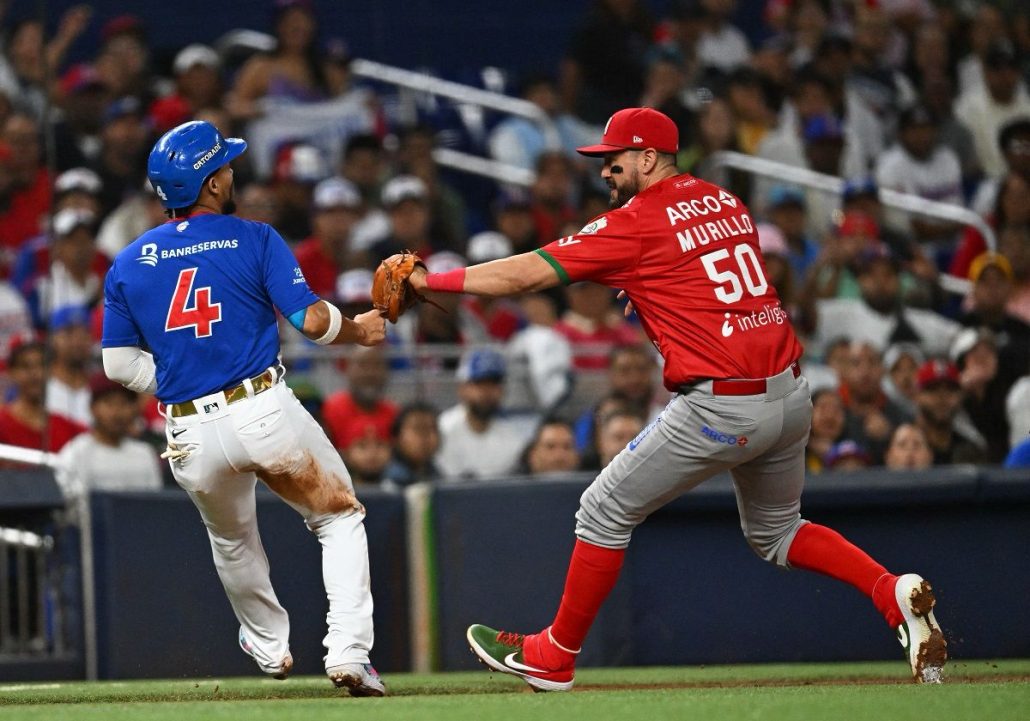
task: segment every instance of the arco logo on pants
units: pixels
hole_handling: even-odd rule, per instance
[[[701,427],[701,432],[707,437],[716,442],[728,445],[745,446],[748,442],[747,436],[738,436],[726,434],[705,425]]]

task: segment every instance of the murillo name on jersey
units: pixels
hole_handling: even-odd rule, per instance
[[[800,357],[802,351],[774,289],[767,279],[754,225],[745,205],[729,192],[695,177],[680,175],[660,182],[633,197],[628,203],[597,218],[579,233],[552,243],[536,252],[550,262],[564,283],[589,280],[625,290],[637,312],[643,329],[664,357],[664,385],[671,390],[705,378],[765,378],[779,373]]]

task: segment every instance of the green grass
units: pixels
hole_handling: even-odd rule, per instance
[[[602,721],[606,719],[657,721],[665,719],[796,721],[825,718],[831,721],[945,721],[951,719],[1003,721],[1027,718],[1030,701],[1030,660],[956,662],[948,666],[948,683],[942,686],[922,686],[906,683],[903,663],[814,664],[616,669],[588,669],[578,672],[576,691],[569,694],[533,694],[521,681],[498,674],[479,672],[424,675],[391,673],[386,679],[391,696],[384,699],[354,699],[335,689],[322,677],[302,677],[279,682],[257,677],[192,680],[15,684],[0,685],[0,719],[137,721],[230,719],[243,721],[329,719],[448,721],[499,719],[506,721]]]

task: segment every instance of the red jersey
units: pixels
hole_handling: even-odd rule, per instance
[[[626,291],[646,333],[664,358],[664,387],[675,392],[681,385],[705,379],[758,379],[778,374],[800,357],[802,350],[772,285],[767,278],[753,221],[743,201],[724,189],[686,174],[658,182],[619,208],[597,217],[577,234],[554,241],[537,252],[552,265],[564,283],[588,280]]]
[[[295,256],[308,285],[314,293],[322,297],[331,298],[336,296],[336,283],[341,271],[337,264],[336,259],[326,255],[322,246],[322,241],[316,237],[311,237],[298,244],[294,251]]]
[[[26,425],[12,415],[7,407],[0,407],[0,443],[24,447],[39,450],[43,449],[44,438],[42,432]],[[48,420],[48,428],[47,451],[52,452],[57,452],[68,442],[76,436],[89,430],[85,427],[64,417],[50,414]]]
[[[398,411],[395,405],[387,401],[379,400],[373,409],[365,409],[355,402],[349,392],[338,392],[328,397],[322,407],[322,416],[324,424],[335,447],[342,450],[347,449],[353,441],[363,437],[369,432],[376,437],[389,440],[391,433],[391,427]]]

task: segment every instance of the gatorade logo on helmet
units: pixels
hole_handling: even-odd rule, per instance
[[[193,165],[194,170],[198,170],[221,150],[221,143],[219,142],[197,161]]]

